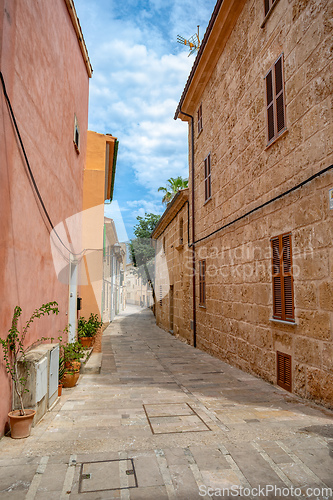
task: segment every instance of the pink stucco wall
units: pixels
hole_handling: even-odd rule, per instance
[[[64,0],[54,0],[50,2],[27,2],[23,0],[0,0],[0,65],[32,170],[46,207],[54,225],[82,210],[83,171],[85,159],[88,112],[88,100],[89,78],[72,23]],[[46,302],[56,300],[59,304],[60,314],[40,320],[32,329],[27,340],[29,344],[42,335],[56,336],[67,325],[68,299],[68,285],[59,282],[54,271],[50,246],[50,227],[43,214],[28,177],[25,163],[16,139],[3,93],[0,88],[0,326],[0,336],[4,338],[10,326],[13,309],[17,305],[23,308],[22,325],[36,308]],[[0,435],[4,433],[11,404],[11,387],[0,355]],[[74,123],[74,112],[78,119],[81,135],[81,153],[77,154],[73,145]]]

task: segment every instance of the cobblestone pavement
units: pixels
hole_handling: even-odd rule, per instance
[[[104,332],[101,374],[82,375],[77,386],[72,389],[66,389],[54,407],[33,430],[29,438],[17,441],[5,436],[0,442],[0,500],[107,499],[168,499],[229,498],[302,498],[321,499],[330,498],[328,488],[333,488],[333,413],[304,401],[183,343],[157,327],[149,310],[139,311],[133,308],[118,318]]]

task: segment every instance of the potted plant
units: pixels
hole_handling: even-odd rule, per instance
[[[29,378],[29,368],[26,358],[26,354],[31,347],[38,342],[48,340],[45,336],[39,339],[27,347],[24,347],[24,342],[29,329],[34,320],[43,316],[53,314],[58,314],[59,311],[57,302],[50,302],[35,310],[21,331],[18,328],[18,320],[22,313],[22,309],[18,306],[15,307],[13,315],[11,327],[5,339],[0,338],[0,342],[2,346],[4,360],[7,372],[11,377],[14,389],[19,401],[20,408],[12,411],[8,414],[10,420],[11,438],[20,438],[29,437],[33,418],[35,414],[35,410],[24,408],[23,397],[24,393],[29,391],[26,386]]]
[[[91,347],[94,339],[99,329],[102,325],[102,321],[99,321],[97,314],[91,313],[87,321],[84,317],[80,317],[78,321],[78,336],[79,340],[83,347]]]
[[[59,372],[58,381],[59,379],[58,386],[58,396],[60,397],[62,393],[62,389],[63,385],[62,381],[65,371],[64,361],[64,357],[63,356],[59,356]]]
[[[63,366],[63,370],[61,374],[61,379],[59,373],[59,379],[64,387],[66,388],[75,386],[79,377],[80,367],[81,363],[79,362],[83,355],[83,350],[81,344],[77,341],[73,343],[68,343],[62,344],[62,337],[59,337],[60,345],[60,358],[62,361]]]

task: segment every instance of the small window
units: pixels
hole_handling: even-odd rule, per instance
[[[166,245],[165,237],[163,237],[163,253],[165,253]]]
[[[160,296],[159,303],[162,308],[162,304],[163,292],[162,285],[160,285]]]
[[[267,140],[268,144],[278,137],[286,128],[285,111],[284,83],[283,78],[283,55],[281,55],[267,74],[265,78],[266,90],[267,125]]]
[[[264,0],[264,7],[265,17],[266,17],[268,13],[272,8],[274,4],[277,0]]]
[[[80,132],[76,115],[74,115],[74,138],[73,140],[75,148],[78,154],[80,151]]]
[[[183,243],[183,218],[180,219],[179,230],[179,244],[182,245]]]
[[[200,105],[197,112],[197,118],[198,130],[198,134],[202,131],[203,127],[202,116],[202,104],[200,104]]]
[[[211,197],[211,164],[210,153],[204,161],[204,167],[205,187],[205,202],[208,201]]]
[[[201,260],[200,262],[199,260],[199,305],[201,306],[205,306],[206,302],[206,283],[205,279],[206,273],[206,262],[205,260]]]
[[[272,270],[273,292],[273,318],[284,321],[294,322],[294,292],[293,287],[292,264],[291,237],[291,233],[277,236],[271,240],[272,250]]]

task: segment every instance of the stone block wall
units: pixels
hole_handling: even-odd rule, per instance
[[[193,334],[191,328],[192,311],[190,298],[191,280],[191,275],[190,270],[191,262],[190,257],[192,253],[188,246],[188,205],[185,204],[165,229],[157,241],[158,251],[156,261],[156,324],[167,331],[171,331],[174,335],[179,336],[188,343],[192,343]],[[173,287],[173,325],[170,316],[171,303],[172,301],[170,287]],[[183,242],[180,241],[180,224],[181,218],[183,221]],[[160,304],[160,299],[162,295],[162,307]]]
[[[208,83],[202,93],[196,109],[202,104],[203,130],[195,138],[195,240],[200,240],[244,214],[296,186],[333,163],[332,92],[333,88],[332,33],[333,3],[327,0],[277,0],[263,27],[264,9],[262,0],[249,0],[243,10]],[[332,169],[296,190],[196,244],[197,273],[199,260],[206,260],[206,307],[199,307],[199,284],[197,279],[197,346],[242,369],[255,374],[273,383],[277,383],[277,351],[291,355],[292,391],[302,396],[333,406],[333,210],[329,210],[329,189],[333,188],[333,174]],[[272,263],[271,238],[291,232],[294,273],[295,324],[273,322]],[[265,75],[283,53],[286,129],[273,143],[268,144],[266,130]],[[211,157],[212,199],[204,203],[204,160],[209,153]]]

